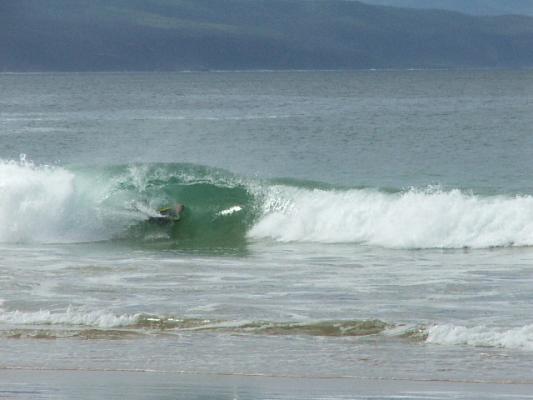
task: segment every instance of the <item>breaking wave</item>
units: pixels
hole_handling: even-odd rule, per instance
[[[190,164],[145,164],[125,166],[81,167],[37,166],[23,158],[19,161],[0,161],[0,242],[75,242],[117,240],[195,247],[240,246],[250,241],[263,240],[286,242],[349,243],[405,249],[436,248],[483,248],[505,246],[533,246],[533,197],[526,195],[502,195],[484,196],[455,189],[445,190],[438,187],[416,188],[393,191],[383,191],[376,188],[335,188],[322,184],[292,180],[264,181],[242,178],[222,170]],[[184,203],[187,207],[180,223],[167,226],[158,226],[148,223],[149,218],[158,215],[156,209],[177,202]]]
[[[492,347],[533,351],[533,325],[528,325],[510,329],[480,326],[471,327],[467,327],[449,324],[437,325],[428,328],[426,342],[431,343],[450,345],[464,345],[480,347]]]
[[[381,333],[390,326],[380,320],[355,320],[304,322],[240,321],[229,321],[212,319],[184,318],[146,314],[142,313],[130,314],[115,314],[111,312],[100,310],[93,311],[82,308],[69,307],[65,310],[11,311],[0,308],[0,336],[15,337],[39,338],[55,336],[60,337],[70,337],[77,336],[82,337],[93,336],[97,338],[116,335],[130,335],[134,333],[166,331],[189,332],[207,331],[212,332],[269,335],[296,335],[341,337],[346,336],[365,336]],[[103,331],[109,331],[104,336]]]
[[[500,246],[528,246],[533,244],[533,196],[492,196],[484,197],[455,190],[446,191],[434,187],[389,193],[371,189],[357,189],[340,191],[312,190],[289,187],[272,187],[272,193],[265,202],[263,215],[250,231],[249,236],[256,238],[271,238],[282,242],[301,241],[332,243],[360,243],[393,248],[461,248],[465,247],[480,248]]]
[[[254,209],[254,203],[248,187],[236,177],[221,170],[186,164],[154,164],[101,167],[81,167],[37,166],[21,157],[20,161],[0,161],[0,242],[28,242],[61,243],[119,240],[165,243],[169,245],[185,242],[193,246],[242,243]],[[179,224],[160,225],[147,223],[150,218],[159,216],[158,209],[178,202],[186,204],[185,214]]]
[[[47,310],[41,310],[32,312],[10,311],[0,310],[0,323],[15,325],[77,325],[102,328],[112,328],[128,326],[136,323],[140,315],[116,315],[111,313],[99,311],[89,311],[77,310],[70,307],[64,311],[54,312]]]

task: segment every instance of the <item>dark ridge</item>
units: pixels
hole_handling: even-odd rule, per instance
[[[533,18],[523,16],[477,17],[448,11],[407,9],[369,5],[354,1],[329,0],[24,0],[0,0],[0,71],[97,71],[150,70],[268,69],[432,68],[533,67]]]
[[[361,0],[367,4],[426,9],[436,9],[451,10],[474,15],[528,15],[533,16],[533,0],[441,0]]]

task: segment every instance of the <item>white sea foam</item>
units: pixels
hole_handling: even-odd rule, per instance
[[[102,240],[109,239],[137,214],[137,218],[142,219],[141,213],[129,211],[119,205],[111,209],[103,206],[109,196],[114,194],[111,188],[114,182],[92,178],[85,179],[77,177],[73,172],[57,166],[35,165],[21,156],[20,161],[8,161],[0,160],[0,242],[68,242]]]
[[[533,351],[533,325],[528,325],[511,329],[488,327],[483,326],[467,327],[448,324],[431,326],[428,330],[427,342],[432,343],[450,345],[464,345],[486,347],[495,347]]]
[[[137,322],[140,316],[139,314],[131,315],[127,314],[117,315],[103,311],[86,311],[75,309],[70,307],[63,311],[53,312],[49,310],[42,310],[33,312],[13,311],[7,311],[0,309],[0,323],[15,325],[56,325],[79,326],[87,326],[99,328],[112,328],[133,325]]]
[[[263,215],[248,233],[251,238],[268,238],[282,242],[297,241],[332,243],[361,243],[393,248],[458,248],[467,247],[480,248],[496,246],[524,246],[533,245],[533,196],[495,196],[483,197],[456,190],[444,191],[437,188],[428,188],[424,190],[413,189],[399,193],[386,193],[369,189],[347,190],[343,191],[294,188],[280,185],[272,187],[266,196],[263,208]]]
[[[74,175],[63,169],[45,166],[37,167],[21,158],[21,162],[7,161],[0,161],[0,241],[23,241],[31,239],[43,239],[50,236],[50,229],[58,226],[64,218],[68,203],[74,193]]]
[[[218,215],[223,216],[231,215],[242,210],[242,207],[240,206],[233,206],[229,208],[221,211],[218,214]]]

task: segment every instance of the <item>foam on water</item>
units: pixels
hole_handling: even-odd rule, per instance
[[[533,246],[533,196],[492,196],[484,197],[455,190],[445,191],[438,188],[414,189],[396,193],[389,193],[371,189],[336,190],[306,189],[283,186],[274,186],[270,190],[263,205],[263,216],[248,233],[251,238],[269,238],[280,242],[301,241],[328,243],[359,243],[394,248],[458,248],[467,247],[480,248],[496,246]]]
[[[223,210],[218,213],[218,215],[222,216],[231,215],[242,210],[242,207],[240,206],[234,206],[227,209]]]
[[[511,329],[479,326],[471,327],[467,327],[450,324],[445,324],[441,325],[436,325],[428,329],[428,335],[426,341],[430,343],[449,345],[464,345],[484,347],[495,347],[533,351],[533,325],[528,325]]]
[[[45,166],[37,168],[22,157],[20,162],[8,161],[0,161],[0,241],[7,241],[14,242],[32,240],[45,240],[58,232],[51,231],[63,222],[67,213],[69,204],[74,194],[74,175],[63,169]]]
[[[42,165],[36,166],[22,155],[20,161],[0,161],[0,242],[42,242],[46,243],[59,242],[95,241],[109,239],[139,216],[125,208],[124,204],[117,202],[110,207],[105,200],[113,194],[115,181],[95,177],[82,177],[62,167]]]
[[[139,314],[133,315],[126,314],[118,315],[101,310],[93,311],[86,311],[70,307],[63,311],[53,312],[49,310],[41,310],[32,312],[15,310],[16,311],[7,311],[0,308],[0,323],[16,325],[78,325],[102,328],[111,328],[128,326],[136,323],[139,318]]]

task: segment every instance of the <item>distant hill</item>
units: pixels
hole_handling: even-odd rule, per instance
[[[533,16],[533,0],[361,0],[369,4],[412,8],[429,9],[435,9],[450,10],[475,15],[528,15]]]
[[[475,17],[447,11],[419,10],[368,5],[355,1],[327,0],[0,0],[0,71],[172,70],[193,69],[307,69],[376,68],[533,67],[533,18],[523,16]]]

